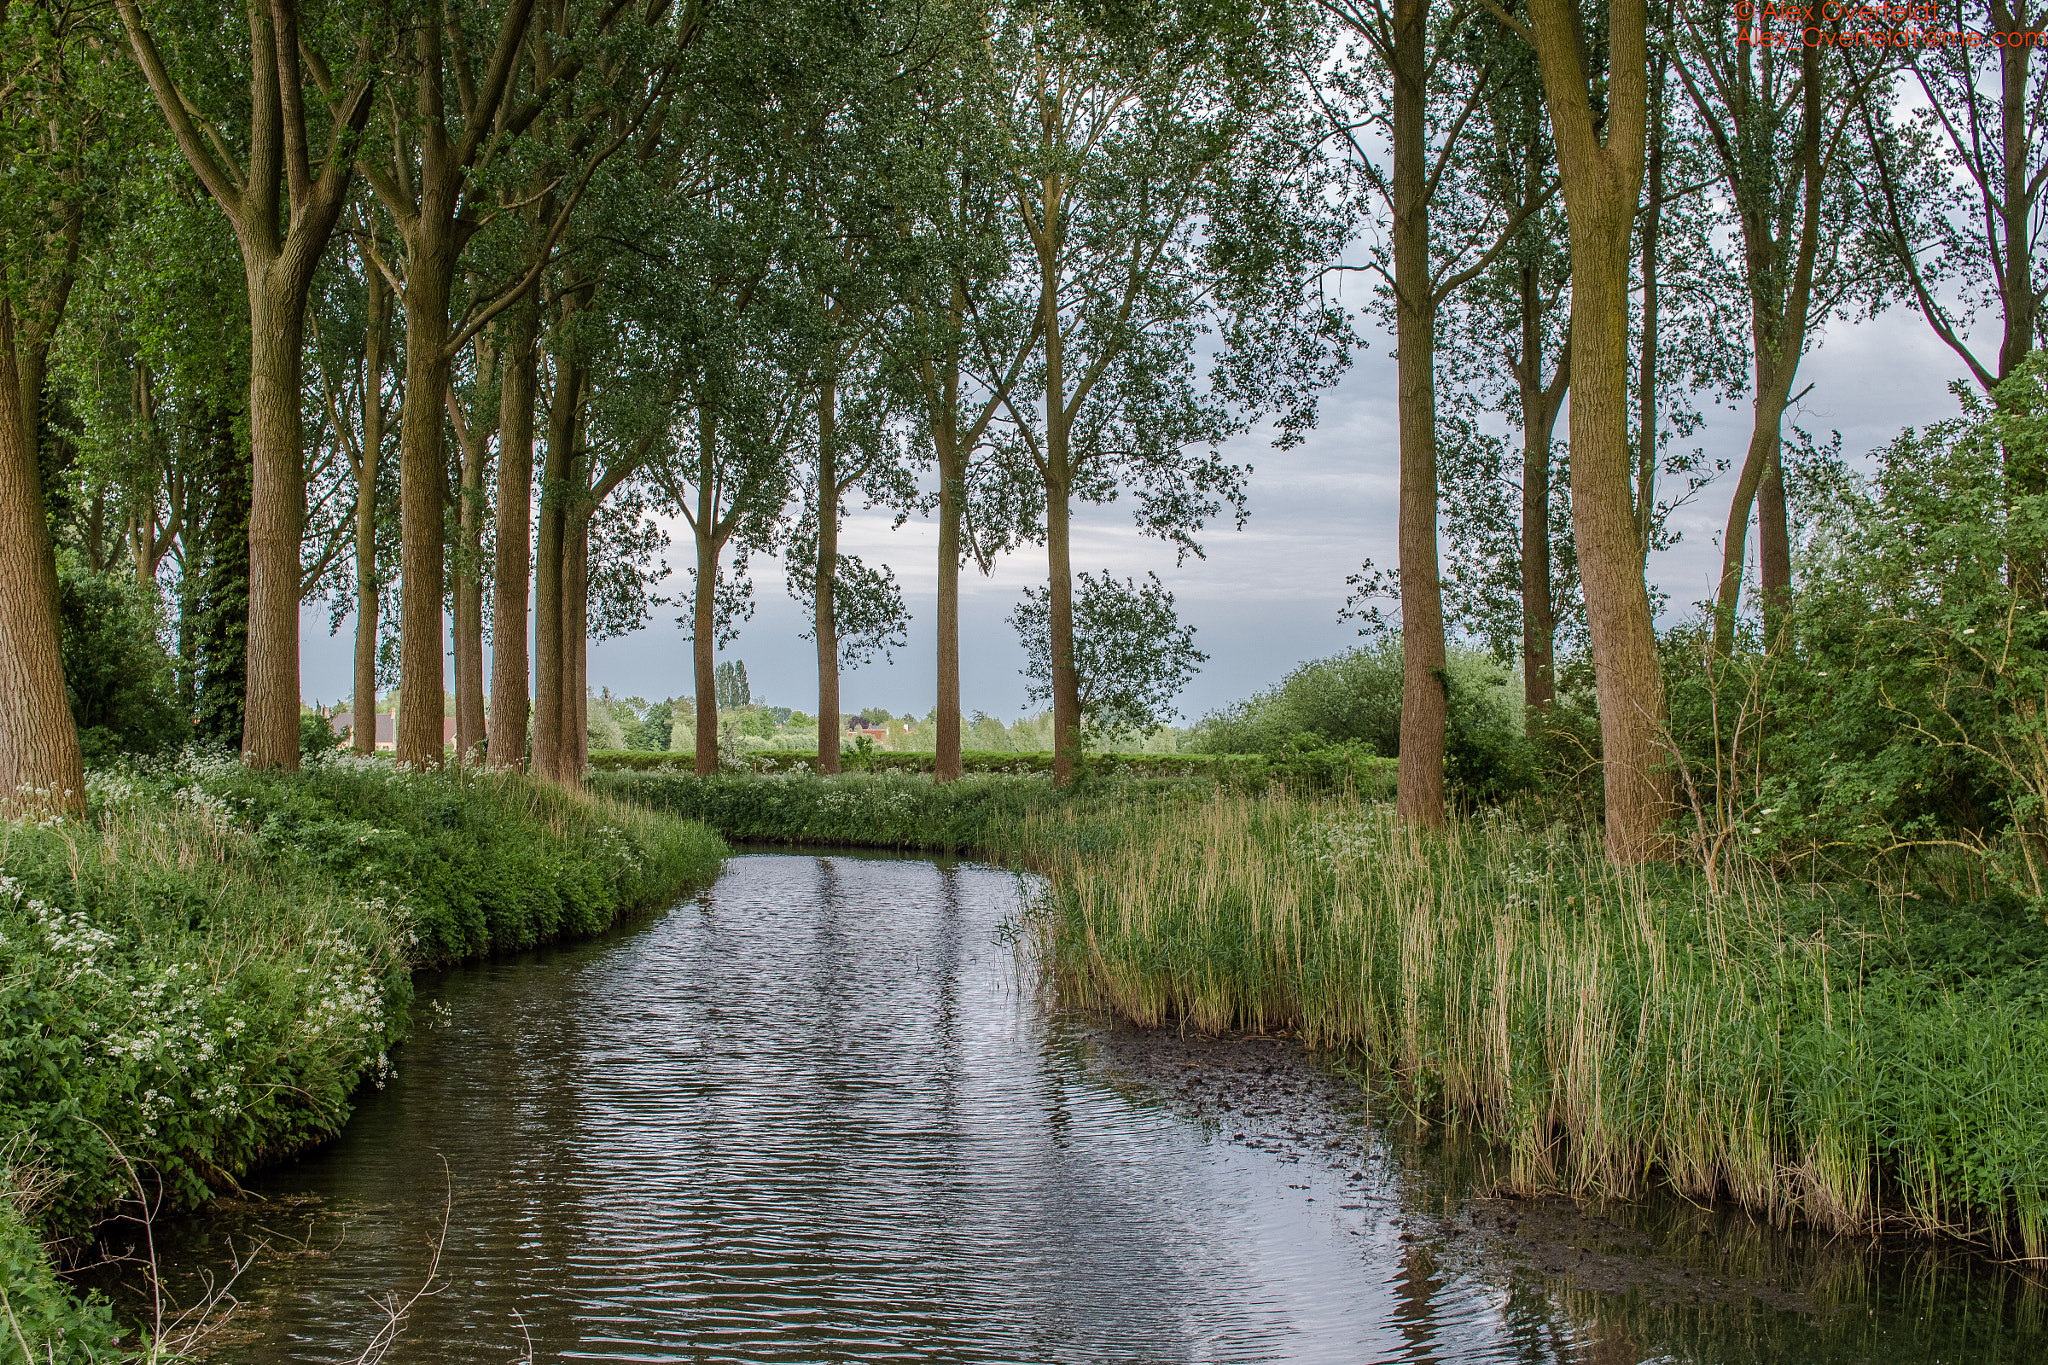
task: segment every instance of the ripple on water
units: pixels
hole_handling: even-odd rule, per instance
[[[1091,1061],[1085,1028],[1048,1017],[995,932],[1026,890],[1016,875],[978,866],[839,856],[736,857],[715,887],[648,924],[582,946],[449,972],[419,990],[452,1006],[453,1021],[406,1044],[397,1076],[328,1147],[252,1183],[275,1202],[226,1208],[172,1233],[169,1262],[188,1275],[259,1234],[298,1253],[264,1258],[241,1282],[242,1312],[221,1358],[247,1362],[351,1360],[382,1317],[376,1299],[416,1287],[448,1211],[437,1292],[416,1303],[395,1360],[808,1361],[1534,1361],[1573,1357],[1607,1340],[1526,1278],[1400,1239],[1401,1173],[1362,1123],[1341,1129],[1329,1164],[1250,1144]],[[1629,1359],[1710,1359],[1661,1348]]]

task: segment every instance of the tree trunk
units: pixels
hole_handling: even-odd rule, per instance
[[[1747,546],[1748,527],[1752,508],[1760,503],[1759,494],[1767,478],[1776,478],[1784,407],[1790,380],[1768,358],[1768,342],[1759,326],[1756,344],[1758,348],[1757,379],[1752,436],[1731,502],[1723,540],[1723,557],[1715,609],[1715,649],[1723,658],[1731,654]],[[1777,554],[1785,555],[1783,485],[1776,481],[1776,505],[1772,509],[1778,520]],[[1789,560],[1784,565],[1785,578],[1789,587]],[[1760,530],[1760,549],[1766,539]]]
[[[1070,495],[1064,480],[1048,479],[1046,508],[1049,584],[1049,633],[1054,735],[1054,784],[1065,785],[1072,781],[1080,748],[1080,726],[1079,681],[1074,662],[1072,576],[1070,545]]]
[[[963,774],[959,628],[960,541],[965,476],[956,443],[957,372],[949,373],[946,400],[933,434],[941,485],[938,513],[937,654],[937,691],[935,723],[935,780],[942,783],[957,780]]]
[[[254,265],[247,271],[251,329],[249,408],[252,472],[249,546],[248,658],[241,751],[250,767],[299,767],[299,661],[300,553],[305,512],[300,416],[305,289],[272,283],[272,271]]]
[[[1654,59],[1649,94],[1646,204],[1642,232],[1643,270],[1641,356],[1637,374],[1636,527],[1645,569],[1655,522],[1655,485],[1658,463],[1658,393],[1660,333],[1660,260],[1665,150],[1664,121],[1665,59],[1661,49]]]
[[[1606,89],[1604,138],[1597,128],[1580,51],[1577,14],[1567,0],[1531,0],[1529,12],[1559,159],[1572,251],[1572,398],[1569,417],[1574,532],[1584,585],[1602,733],[1607,853],[1624,866],[1664,856],[1667,846],[1660,829],[1669,814],[1671,785],[1662,738],[1666,714],[1663,683],[1636,532],[1628,402],[1631,228],[1642,188],[1647,94],[1647,17],[1643,0],[1612,0],[1608,14],[1610,76]]]
[[[1771,444],[1768,461],[1757,490],[1758,548],[1759,581],[1766,647],[1776,649],[1793,603],[1788,509],[1783,476],[1783,442],[1781,436]]]
[[[566,321],[558,331],[563,343],[555,358],[555,382],[550,414],[535,550],[535,615],[533,648],[535,673],[532,770],[552,778],[559,772],[565,726],[563,564],[567,526],[565,515],[574,463],[573,448],[583,375],[569,348]]]
[[[44,508],[34,434],[40,389],[40,364],[22,364],[14,313],[5,293],[0,291],[0,811],[9,814],[84,813],[85,790],[78,736],[66,693],[57,614],[58,581]]]
[[[537,359],[537,305],[531,299],[511,308],[506,315],[499,429],[493,616],[493,652],[487,749],[489,767],[514,770],[525,761],[529,706],[529,662],[526,636],[531,575],[529,535],[532,512],[533,426]]]
[[[697,558],[693,603],[692,650],[696,690],[694,771],[700,775],[710,775],[718,769],[718,704],[715,673],[716,618],[715,603],[720,545],[715,536],[717,508],[709,485],[715,465],[716,417],[700,409],[698,448],[699,469],[697,518],[694,527]]]
[[[396,726],[396,759],[417,767],[441,765],[444,749],[443,601],[445,588],[444,491],[447,475],[444,437],[449,295],[455,258],[453,235],[436,229],[435,215],[423,214],[410,228],[407,239],[406,336],[406,386],[400,433],[401,556],[399,713]]]
[[[299,755],[298,613],[301,601],[299,554],[305,511],[299,415],[304,314],[313,278],[346,199],[350,166],[334,159],[314,172],[307,135],[296,5],[247,6],[251,75],[246,164],[242,177],[216,159],[195,108],[173,82],[133,0],[116,0],[129,45],[188,164],[232,223],[244,263],[251,329],[248,412],[253,473],[248,549],[250,568],[242,752],[250,766],[297,768]],[[329,104],[340,126],[359,133],[370,113],[369,86],[358,82]]]
[[[836,384],[829,375],[821,382],[818,398],[819,448],[816,492],[818,519],[817,561],[813,586],[814,628],[818,674],[818,768],[821,773],[836,774],[841,770],[839,746],[840,688],[837,628],[834,595],[837,556],[839,488],[836,455]]]
[[[2032,281],[2032,257],[2041,185],[2030,178],[2029,108],[2031,47],[2017,42],[2000,49],[2001,105],[2000,109],[2001,193],[1999,208],[2005,251],[1999,278],[2004,327],[1998,362],[1998,379],[2008,379],[2033,348],[2048,343],[2048,338],[2036,339],[2037,296]],[[2008,580],[2018,600],[2038,604],[2048,586],[2048,568],[2040,545],[2016,545],[2009,551]],[[2048,490],[2048,469],[2039,450],[2023,451],[2009,447],[2002,453],[2010,492],[2016,498],[2038,497]],[[2010,33],[2039,30],[2038,17],[2029,17],[2024,2],[2015,9],[2007,0],[1991,0],[1992,31]]]
[[[1429,255],[1429,218],[1425,133],[1428,30],[1424,0],[1395,0],[1392,24],[1393,226],[1398,357],[1398,417],[1400,462],[1398,527],[1404,672],[1396,811],[1403,824],[1434,829],[1445,824],[1446,664],[1437,536],[1438,475],[1435,436],[1434,350],[1435,302]]]
[[[357,480],[355,565],[357,594],[352,747],[359,754],[375,753],[377,702],[376,667],[378,643],[379,589],[375,563],[378,477],[384,436],[383,377],[390,312],[390,296],[382,276],[374,266],[366,266],[367,316],[364,381],[359,401],[362,418],[362,438]]]
[[[1766,647],[1775,647],[1779,621],[1791,602],[1789,529],[1782,482],[1782,420],[1803,353],[1821,225],[1824,179],[1820,53],[1812,47],[1801,50],[1801,148],[1796,174],[1801,177],[1801,217],[1796,227],[1781,222],[1777,198],[1758,194],[1744,176],[1745,164],[1723,153],[1723,168],[1741,229],[1750,306],[1756,393],[1752,437],[1733,498],[1724,538],[1724,556],[1715,609],[1715,647],[1724,656],[1732,650],[1751,504],[1759,515],[1759,584],[1764,601]],[[1736,129],[1754,140],[1758,130]],[[1780,111],[1770,110],[1757,116],[1780,117]]]
[[[564,725],[556,778],[567,786],[579,783],[588,766],[589,689],[587,680],[589,531],[593,510],[585,497],[579,497],[576,505],[567,511],[563,555],[563,638],[565,647],[562,669],[564,683],[563,706]],[[579,464],[578,482],[587,476]]]
[[[462,766],[480,762],[485,738],[482,645],[482,584],[481,579],[485,432],[475,430],[462,451],[459,520],[460,547],[452,579],[456,713],[456,760]]]
[[[1059,310],[1058,243],[1054,235],[1061,230],[1062,191],[1058,175],[1051,175],[1041,183],[1040,302],[1044,340],[1046,431],[1045,469],[1048,584],[1049,661],[1054,738],[1054,785],[1067,786],[1073,779],[1081,745],[1079,682],[1074,662],[1070,506],[1073,471],[1070,446],[1070,412],[1064,372],[1064,341]]]
[[[1542,303],[1540,282],[1532,265],[1520,271],[1521,355],[1516,367],[1524,448],[1521,487],[1521,590],[1523,614],[1522,657],[1525,685],[1526,726],[1533,735],[1555,701],[1555,613],[1549,510],[1551,491],[1551,449],[1555,423],[1570,382],[1570,344],[1562,347],[1556,373],[1547,387],[1541,378],[1544,352],[1541,322]]]

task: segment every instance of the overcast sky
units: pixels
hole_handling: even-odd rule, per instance
[[[1176,567],[1171,548],[1136,533],[1127,503],[1076,508],[1073,559],[1076,570],[1110,569],[1123,577],[1157,570],[1210,660],[1180,700],[1185,717],[1200,715],[1279,679],[1298,663],[1345,649],[1357,636],[1335,618],[1347,592],[1344,580],[1366,558],[1393,565],[1396,515],[1395,377],[1388,340],[1376,334],[1342,382],[1325,396],[1319,427],[1300,447],[1282,453],[1248,437],[1232,453],[1253,465],[1249,521],[1243,531],[1215,527],[1203,538],[1208,559]],[[1821,436],[1838,428],[1853,463],[1909,426],[1953,415],[1956,403],[1946,390],[1961,365],[1912,311],[1895,309],[1872,323],[1832,325],[1801,369],[1813,388],[1789,418]],[[916,518],[892,531],[887,514],[855,514],[842,537],[845,550],[894,567],[912,616],[909,648],[843,676],[842,706],[924,714],[935,702],[936,530]],[[1045,581],[1044,550],[1027,547],[984,578],[970,568],[962,576],[962,707],[1008,718],[1024,712],[1023,654],[1005,618],[1025,587]],[[815,652],[803,633],[806,613],[790,599],[775,566],[757,564],[757,611],[722,658],[744,659],[754,691],[772,703],[809,711],[816,707]],[[651,699],[691,693],[689,647],[670,610],[657,610],[645,630],[591,647],[590,685]],[[1671,597],[1667,617],[1686,614],[1711,591],[1732,472],[1675,515],[1681,543],[1650,560],[1650,576]],[[302,615],[302,681],[307,700],[343,698],[351,687],[352,623],[330,637],[325,607],[315,605]],[[1746,407],[1711,412],[1700,438],[1710,455],[1739,463],[1751,420]],[[670,563],[687,560],[687,528],[675,525]],[[685,583],[675,576],[663,590],[677,593]]]

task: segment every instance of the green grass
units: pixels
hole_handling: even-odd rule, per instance
[[[1358,1049],[1423,1113],[1476,1130],[1498,1145],[1504,1190],[1629,1197],[1656,1181],[1696,1199],[1729,1198],[1775,1219],[1844,1233],[1892,1229],[1961,1236],[2037,1258],[2048,1245],[2048,929],[2019,906],[1880,902],[1861,892],[1835,896],[1754,880],[1717,896],[1684,870],[1618,873],[1582,833],[1524,829],[1496,815],[1427,837],[1396,828],[1385,805],[1223,793],[1202,802],[1132,808],[1110,837],[1087,812],[1042,812],[1027,823],[1022,842],[1054,878],[1039,937],[1065,999],[1149,1026],[1298,1031],[1312,1047]]]
[[[420,773],[338,756],[293,774],[249,772],[227,759],[90,775],[90,812],[85,820],[0,825],[0,1158],[13,1217],[43,1237],[74,1245],[110,1209],[144,1191],[167,1212],[196,1205],[252,1168],[335,1132],[360,1084],[381,1077],[407,1025],[411,969],[593,933],[717,873],[726,849],[711,831],[644,809],[518,777]],[[0,1219],[0,1261],[19,1237]],[[9,1359],[8,1324],[0,1313],[0,1362]],[[91,1335],[81,1317],[72,1343]]]
[[[1390,789],[1398,760],[1381,758],[1355,746],[1315,746],[1286,755],[1182,753],[1158,754],[1103,752],[1082,755],[1078,770],[1101,777],[1197,777],[1243,785],[1259,785],[1278,776],[1331,787],[1348,781],[1363,790]],[[687,753],[600,749],[589,754],[593,772],[692,772],[695,758]],[[967,751],[961,755],[965,775],[1015,775],[1050,774],[1054,766],[1051,752]],[[932,751],[873,750],[864,755],[852,750],[841,755],[845,772],[931,774],[936,760]],[[816,751],[758,749],[743,756],[751,773],[815,773]]]

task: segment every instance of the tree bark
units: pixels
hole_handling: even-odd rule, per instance
[[[401,568],[399,712],[396,727],[396,759],[414,767],[439,766],[444,754],[443,602],[446,578],[444,548],[444,489],[447,476],[444,438],[449,298],[456,252],[452,233],[437,230],[442,216],[424,214],[407,226],[406,349],[406,395],[400,427]]]
[[[299,755],[299,658],[300,554],[305,512],[303,457],[300,447],[301,359],[305,292],[283,297],[252,269],[249,284],[251,319],[250,435],[253,462],[250,512],[248,660],[241,753],[249,766],[297,768]]]
[[[533,654],[535,670],[533,771],[553,778],[560,772],[567,718],[565,714],[563,566],[567,528],[566,509],[574,463],[573,449],[584,374],[570,350],[566,316],[557,332],[562,341],[555,356],[555,380],[542,485],[534,571],[536,590]]]
[[[1430,264],[1426,133],[1427,9],[1422,0],[1394,0],[1391,36],[1393,225],[1397,338],[1398,427],[1400,460],[1398,529],[1404,671],[1396,812],[1403,824],[1436,829],[1445,823],[1446,663],[1437,530],[1438,485],[1434,375],[1435,296]]]
[[[1998,206],[2006,256],[1998,273],[2004,324],[1998,363],[1998,379],[2008,379],[2034,347],[2048,343],[2048,338],[2036,339],[2038,297],[2032,282],[2032,256],[2041,180],[2030,176],[2031,147],[2028,128],[2030,47],[2020,42],[2000,48],[2000,198]],[[2048,565],[2039,546],[2015,546],[2008,556],[2008,579],[2017,599],[2038,604],[2048,586]],[[2048,490],[2048,467],[2039,451],[2022,451],[2007,446],[2003,453],[2008,485],[2017,497],[2037,497]],[[2039,29],[2038,17],[2029,18],[2024,0],[2016,9],[2006,0],[1990,0],[1993,31],[2012,33]]]
[[[1631,229],[1643,185],[1647,94],[1647,18],[1644,0],[1611,0],[1608,12],[1609,66],[1603,138],[1596,122],[1578,37],[1579,19],[1570,0],[1530,0],[1530,32],[1541,67],[1558,157],[1571,238],[1573,383],[1569,419],[1574,532],[1585,591],[1602,731],[1607,853],[1619,865],[1665,857],[1668,845],[1660,830],[1671,809],[1671,782],[1662,740],[1666,714],[1664,689],[1636,532],[1628,402]]]
[[[525,760],[529,710],[528,603],[530,586],[534,408],[537,374],[537,305],[530,299],[507,311],[500,400],[493,612],[493,651],[487,750],[489,767],[516,770]]]
[[[1040,263],[1040,303],[1044,346],[1046,427],[1045,466],[1048,590],[1049,659],[1054,738],[1053,780],[1058,787],[1072,783],[1081,746],[1079,682],[1074,662],[1070,498],[1073,470],[1070,444],[1071,414],[1066,387],[1064,343],[1060,317],[1057,235],[1063,231],[1063,184],[1058,172],[1042,178],[1038,252]]]
[[[1661,49],[1654,58],[1649,95],[1646,204],[1642,231],[1643,286],[1641,354],[1637,378],[1637,416],[1635,521],[1645,572],[1655,523],[1655,484],[1658,464],[1660,329],[1660,259],[1665,160],[1665,59]]]
[[[816,491],[818,520],[817,561],[814,580],[814,629],[818,674],[818,768],[821,773],[836,774],[841,770],[839,746],[840,724],[840,683],[834,587],[837,555],[839,490],[836,439],[836,383],[829,374],[820,384],[817,410],[819,443]]]
[[[1547,386],[1543,381],[1542,291],[1533,265],[1525,265],[1520,272],[1521,348],[1516,368],[1523,440],[1523,471],[1521,483],[1521,592],[1523,612],[1522,650],[1527,728],[1533,735],[1556,700],[1555,643],[1556,618],[1549,516],[1551,489],[1551,448],[1556,420],[1570,384],[1570,345],[1562,346],[1555,374]]]
[[[716,592],[720,546],[714,535],[718,510],[713,497],[710,474],[715,467],[716,416],[700,409],[698,447],[701,477],[698,481],[698,516],[694,525],[697,562],[694,588],[692,650],[696,690],[694,771],[701,776],[716,773],[718,766],[718,707],[715,672],[716,620]]]
[[[383,376],[390,315],[390,296],[382,275],[373,264],[366,266],[367,318],[363,386],[359,398],[362,421],[362,440],[357,476],[355,567],[357,592],[352,749],[364,755],[375,753],[377,704],[376,668],[378,643],[379,587],[375,563],[378,480],[384,436]]]
[[[480,763],[485,738],[482,645],[482,526],[485,514],[483,499],[486,432],[478,430],[462,450],[459,519],[460,548],[451,578],[453,627],[455,632],[456,756],[458,764]]]
[[[0,291],[0,811],[7,814],[84,813],[85,791],[79,740],[66,693],[57,614],[58,581],[43,500],[35,438],[41,384],[39,356],[24,357],[16,317],[5,293]]]
[[[588,767],[588,604],[589,530],[594,510],[586,497],[580,497],[567,512],[563,562],[563,619],[563,742],[558,752],[557,779],[566,785],[577,784]],[[579,481],[586,476],[579,465]]]
[[[938,572],[936,615],[937,693],[935,712],[935,782],[954,782],[963,775],[959,626],[960,541],[965,476],[956,441],[957,370],[949,370],[944,405],[932,432],[940,478]]]

